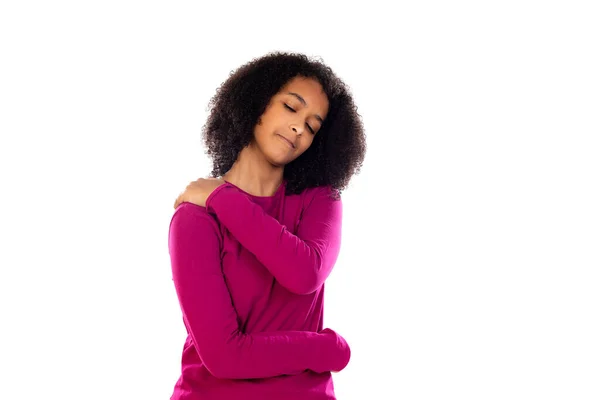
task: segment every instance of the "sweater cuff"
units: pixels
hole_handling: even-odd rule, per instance
[[[213,202],[214,197],[217,196],[218,198],[218,193],[220,192],[227,187],[235,188],[234,187],[234,186],[227,182],[225,182],[225,183],[217,187],[207,198],[205,202],[206,209],[210,212],[210,211],[214,212],[214,207],[213,209],[211,205]]]

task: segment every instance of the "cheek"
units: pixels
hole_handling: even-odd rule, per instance
[[[264,141],[266,136],[267,136],[269,128],[268,127],[265,123],[265,120],[263,119],[261,124],[257,124],[254,128],[254,137],[256,141],[260,142]]]

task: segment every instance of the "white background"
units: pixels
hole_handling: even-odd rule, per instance
[[[342,254],[326,286],[326,325],[346,336],[354,353],[349,367],[334,377],[338,399],[600,399],[600,122],[600,15],[589,1],[416,2],[248,2],[242,3],[141,1],[67,2],[5,1],[0,7],[0,219],[0,399],[168,399],[178,376],[185,332],[171,277],[167,237],[173,201],[188,183],[210,172],[200,135],[208,101],[232,69],[271,50],[296,51],[323,58],[351,88],[366,128],[369,149],[363,170],[344,194],[345,210]]]

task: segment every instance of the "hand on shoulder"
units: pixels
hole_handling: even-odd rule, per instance
[[[175,210],[182,202],[189,202],[206,208],[206,200],[214,190],[225,183],[224,180],[217,178],[200,178],[190,183],[183,192],[179,195],[175,201],[174,206]]]

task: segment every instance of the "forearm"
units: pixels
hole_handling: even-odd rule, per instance
[[[202,336],[194,338],[194,342],[198,344],[199,353],[211,373],[216,377],[230,379],[242,379],[263,378],[297,374],[310,369],[318,373],[343,369],[349,361],[350,351],[346,342],[335,333],[323,333],[291,331],[246,334],[235,332],[226,340],[211,341]]]
[[[325,280],[331,271],[339,253],[341,241],[341,203],[322,201],[311,209],[296,236],[283,225],[233,186],[226,184],[217,188],[207,199],[207,209],[216,215],[219,220],[247,250],[254,254],[257,258],[271,273],[280,284],[295,293],[302,294],[314,292]]]
[[[298,373],[308,369],[318,372],[342,369],[348,361],[349,351],[347,343],[334,332],[327,330],[319,333],[295,331],[244,334],[239,328],[238,317],[233,306],[220,266],[220,244],[215,221],[200,207],[187,203],[179,207],[172,219],[169,231],[169,250],[175,287],[179,302],[187,329],[201,358],[209,371],[217,377],[237,379],[261,378]]]

